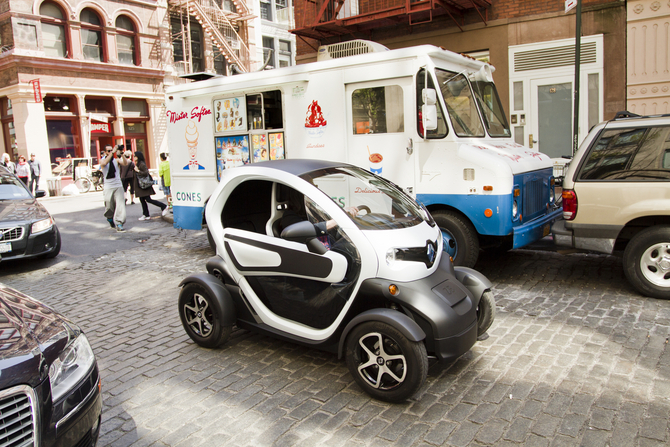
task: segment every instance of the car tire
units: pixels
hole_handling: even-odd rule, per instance
[[[435,221],[440,228],[443,236],[443,251],[448,254],[453,260],[454,265],[464,266],[470,268],[474,267],[479,255],[479,251],[480,247],[477,233],[471,223],[462,215],[453,211],[436,211],[431,214]]]
[[[650,227],[640,232],[633,237],[626,247],[623,258],[624,272],[629,282],[643,295],[661,299],[670,299],[670,227],[659,225]]]
[[[59,230],[56,227],[56,244],[54,250],[44,255],[44,258],[48,259],[55,258],[60,253],[61,247],[61,238]]]
[[[217,300],[212,297],[207,289],[201,285],[196,283],[189,283],[182,288],[179,297],[179,315],[185,330],[191,339],[200,346],[207,348],[217,348],[224,344],[229,338],[232,331],[232,326],[224,326],[222,323],[223,319],[221,314],[222,310]]]
[[[385,323],[376,321],[370,321],[361,324],[353,329],[346,338],[346,360],[349,370],[357,384],[366,392],[374,398],[389,402],[401,402],[414,395],[424,383],[427,376],[428,360],[425,346],[423,342],[413,342],[408,339],[397,329]]]
[[[486,333],[495,319],[496,307],[495,299],[493,294],[490,290],[486,290],[481,297],[477,309],[477,331],[478,339],[486,339]]]

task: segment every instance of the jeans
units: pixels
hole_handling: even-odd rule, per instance
[[[39,188],[39,176],[32,176],[30,181],[29,188],[32,193],[35,194]],[[33,186],[34,184],[34,188],[33,190]]]
[[[143,212],[143,216],[147,217],[151,217],[149,212],[147,203],[150,203],[154,205],[159,207],[162,211],[163,210],[165,209],[167,205],[163,203],[151,198],[150,196],[145,196],[147,197],[141,197],[139,198],[141,203]]]
[[[103,193],[105,207],[104,217],[109,218],[113,218],[115,225],[121,225],[126,222],[126,218],[125,195],[122,187],[118,187],[114,188],[104,188]]]

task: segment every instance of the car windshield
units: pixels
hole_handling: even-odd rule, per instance
[[[30,199],[32,197],[21,181],[16,177],[6,172],[0,171],[0,200],[11,200]]]
[[[471,82],[478,103],[483,115],[486,127],[490,136],[495,137],[511,137],[510,129],[495,86],[492,82],[480,81],[475,81],[471,75]]]
[[[426,220],[426,215],[416,202],[394,185],[380,177],[360,168],[352,167],[340,167],[315,171],[300,176],[313,184],[344,209],[358,227],[363,230],[383,230],[405,228],[415,226]],[[351,212],[352,206],[356,209],[354,218]]]
[[[439,86],[444,99],[453,128],[457,135],[461,137],[481,137],[485,136],[484,128],[481,122],[473,94],[467,79],[462,73],[456,73],[439,69],[436,69],[435,73],[437,77]]]

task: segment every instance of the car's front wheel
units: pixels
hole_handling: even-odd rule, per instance
[[[487,338],[486,332],[487,332],[495,318],[495,314],[496,308],[495,299],[491,290],[486,290],[481,297],[477,309],[477,330],[478,339],[484,340],[483,339]]]
[[[182,323],[187,333],[191,339],[199,345],[206,348],[216,348],[224,344],[228,339],[232,331],[232,326],[224,326],[222,322],[223,318],[221,308],[215,300],[205,288],[199,284],[195,283],[189,283],[182,288],[179,297],[179,312]]]
[[[359,325],[349,333],[346,343],[346,359],[347,365],[354,379],[362,389],[375,398],[390,402],[401,402],[414,395],[423,384],[427,376],[428,364],[426,349],[423,342],[414,342],[408,339],[397,329],[385,323],[376,321],[370,321]]]
[[[670,227],[661,225],[648,228],[640,232],[632,238],[625,249],[623,261],[625,274],[630,283],[642,294],[651,297],[663,299],[670,299]]]

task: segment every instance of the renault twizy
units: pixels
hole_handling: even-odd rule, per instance
[[[182,281],[178,309],[185,331],[198,344],[212,349],[228,341],[233,325],[339,354],[345,361],[356,382],[373,397],[394,403],[415,395],[426,379],[429,356],[446,362],[467,352],[488,329],[494,319],[495,305],[489,280],[473,269],[453,266],[448,256],[443,254],[441,233],[427,210],[393,184],[368,171],[347,164],[313,160],[279,160],[248,165],[225,171],[220,183],[207,204],[205,216],[217,254],[207,262],[207,273],[191,275]]]

